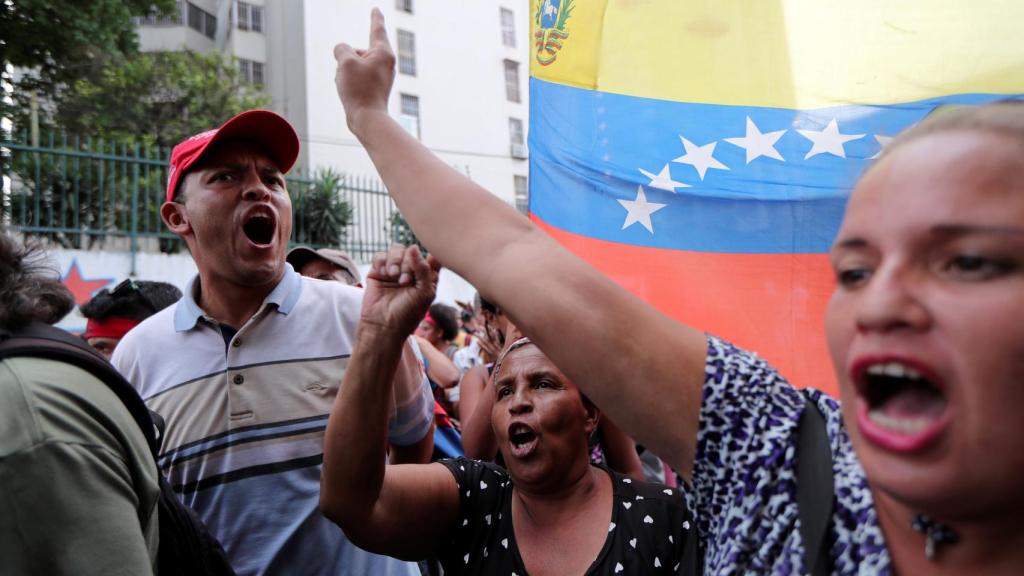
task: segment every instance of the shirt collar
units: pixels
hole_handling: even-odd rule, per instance
[[[269,305],[273,305],[277,312],[285,315],[289,314],[296,304],[302,291],[302,282],[301,277],[287,261],[282,278],[271,292],[264,300],[260,310]],[[198,274],[189,281],[182,298],[178,301],[174,314],[174,327],[177,332],[184,332],[193,329],[201,318],[208,318],[205,313],[195,300],[195,296],[199,281]]]

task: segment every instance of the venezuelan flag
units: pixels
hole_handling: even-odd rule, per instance
[[[892,137],[942,104],[976,104],[1024,93],[1024,3],[1019,0],[859,0],[855,2],[807,0],[532,0],[531,119],[530,133],[531,217],[564,245],[670,316],[759,352],[796,383],[836,391],[823,333],[823,313],[834,283],[826,254],[839,226],[849,189]]]

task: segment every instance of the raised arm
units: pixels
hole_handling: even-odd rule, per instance
[[[391,383],[401,360],[404,343],[432,300],[436,269],[423,260],[417,248],[394,247],[392,252],[395,268],[379,273],[376,266],[368,276],[356,345],[330,416],[326,431],[320,505],[325,516],[340,526],[352,542],[364,549],[405,559],[421,559],[435,553],[442,538],[454,525],[459,508],[457,485],[451,473],[441,464],[400,464],[385,466],[388,413],[393,394]],[[400,286],[397,280],[404,275],[406,282]]]
[[[636,480],[645,481],[642,463],[636,450],[635,442],[613,423],[610,418],[604,417],[600,421],[598,432],[607,466],[613,470]]]
[[[451,360],[442,352],[435,347],[426,339],[419,336],[415,336],[421,351],[427,364],[427,374],[433,382],[442,388],[447,389],[451,388],[459,383],[460,375],[459,370]]]
[[[494,435],[491,423],[491,414],[495,399],[495,392],[488,382],[487,368],[483,366],[475,366],[466,372],[460,385],[463,389],[462,393],[472,390],[469,396],[473,399],[471,405],[462,417],[462,438],[464,450],[467,457],[487,461],[494,460],[498,450],[497,441]]]
[[[444,163],[402,129],[387,113],[387,101],[394,75],[394,57],[387,38],[381,13],[373,11],[369,49],[358,51],[343,43],[335,47],[338,92],[347,114],[348,125],[365,147],[393,197],[420,240],[448,266],[501,306],[521,330],[538,344],[553,361],[629,434],[662,455],[679,471],[690,471],[695,450],[707,343],[702,333],[669,319],[564,249],[519,213]],[[458,229],[449,225],[452,220],[464,223]]]

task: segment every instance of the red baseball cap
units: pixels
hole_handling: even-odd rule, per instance
[[[214,143],[229,140],[251,141],[259,145],[268,155],[282,173],[287,173],[295,163],[300,147],[298,136],[291,124],[283,117],[271,111],[265,110],[249,110],[236,115],[218,128],[197,134],[176,145],[172,150],[168,174],[167,201],[171,201],[180,179],[203,155]]]

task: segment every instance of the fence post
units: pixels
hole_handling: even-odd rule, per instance
[[[130,276],[136,276],[136,263],[138,248],[138,204],[139,182],[139,147],[136,142],[133,148],[136,161],[132,163],[131,215],[130,244]]]

